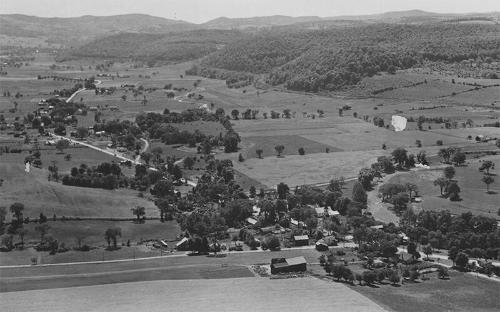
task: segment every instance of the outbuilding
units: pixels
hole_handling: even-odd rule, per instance
[[[295,246],[305,246],[309,244],[309,239],[308,235],[297,235],[292,237],[295,243]]]
[[[175,248],[178,250],[187,250],[189,243],[189,239],[186,237],[182,238],[179,242],[176,243]]]
[[[307,263],[304,257],[300,256],[300,257],[291,258],[285,259],[287,258],[273,258],[271,261],[271,273],[273,274],[293,272],[305,272],[307,269]]]

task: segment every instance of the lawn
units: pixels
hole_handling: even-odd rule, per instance
[[[418,188],[423,200],[421,204],[415,204],[416,209],[433,210],[438,211],[446,209],[453,213],[461,213],[470,211],[477,214],[480,214],[495,218],[497,216],[498,204],[500,201],[500,181],[496,181],[490,185],[491,194],[486,194],[486,185],[481,181],[483,174],[477,170],[481,163],[477,160],[471,160],[466,167],[456,167],[456,179],[461,190],[460,196],[463,200],[455,202],[440,197],[440,192],[439,187],[433,185],[433,181],[443,174],[441,170],[417,171],[397,175],[389,180],[388,183],[404,183],[409,182],[417,184]],[[500,156],[488,156],[480,160],[489,159],[498,164],[500,160]]]

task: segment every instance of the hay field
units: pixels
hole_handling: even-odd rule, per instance
[[[250,158],[243,162],[233,162],[235,169],[269,187],[274,187],[281,182],[285,182],[290,186],[328,182],[333,178],[343,176],[346,178],[355,177],[361,168],[370,166],[376,160],[378,156],[389,155],[389,151],[379,150],[363,151],[307,154],[306,156],[294,155],[286,156],[281,158],[273,157],[267,157],[263,159]]]
[[[309,311],[333,311],[374,312],[385,311],[381,307],[343,284],[329,283],[313,278],[304,278],[273,280],[263,278],[252,277],[246,278],[198,280],[175,280],[142,282],[68,288],[5,293],[0,294],[0,298],[4,311],[79,311],[163,311],[171,309],[178,311]],[[61,300],[61,298],[71,298],[71,300]]]

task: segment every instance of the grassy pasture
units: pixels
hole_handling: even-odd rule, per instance
[[[277,136],[264,136],[246,137],[243,139],[243,143],[248,145],[243,156],[246,158],[257,158],[256,149],[263,149],[263,157],[276,156],[275,146],[281,144],[285,146],[285,149],[281,155],[298,155],[298,149],[303,146],[306,154],[317,153],[325,153],[326,148],[330,148],[330,152],[341,151],[340,149],[313,141],[297,135],[281,135]]]
[[[453,104],[460,105],[490,105],[493,103],[498,104],[500,100],[500,87],[491,87],[487,88],[483,88],[479,90],[475,90],[470,92],[465,92],[452,96],[447,97],[445,100]],[[473,88],[472,85],[468,87]]]
[[[430,100],[451,95],[453,92],[458,93],[474,88],[473,87],[459,84],[452,84],[450,78],[450,81],[436,80],[428,80],[428,83],[412,87],[407,87],[399,88],[381,93],[375,96],[377,97],[386,98],[390,98],[408,100]]]
[[[388,181],[390,183],[402,183],[411,182],[417,184],[420,193],[423,197],[422,203],[414,206],[418,209],[441,211],[446,209],[453,213],[457,214],[471,211],[476,214],[482,214],[494,218],[497,216],[498,204],[500,201],[500,181],[496,181],[490,185],[490,191],[496,192],[491,194],[486,194],[486,185],[481,181],[483,174],[477,170],[480,165],[480,161],[469,161],[468,167],[457,167],[455,179],[457,180],[461,190],[460,196],[462,200],[457,202],[453,202],[447,199],[440,197],[440,192],[439,187],[433,185],[433,181],[440,176],[442,176],[442,170],[420,171],[400,174],[395,176]],[[500,156],[489,156],[481,159],[489,159],[499,164]],[[493,178],[497,180],[495,175]]]
[[[41,211],[50,218],[54,213],[58,216],[101,217],[124,217],[129,218],[133,216],[129,210],[136,206],[144,206],[146,210],[146,215],[158,217],[159,213],[153,203],[137,196],[137,191],[126,189],[108,190],[67,186],[60,183],[47,181],[49,160],[45,161],[42,169],[33,168],[29,174],[25,173],[23,162],[25,154],[2,154],[0,165],[0,176],[5,180],[0,192],[0,206],[9,206],[15,202],[22,202],[25,206],[24,217],[36,218]],[[73,166],[79,166],[80,161],[91,165],[83,153],[79,155],[72,153],[74,158],[70,163],[63,160],[57,162],[61,173]],[[55,158],[62,157],[64,155],[56,155]],[[92,153],[88,152],[90,158]],[[42,155],[47,154],[42,151]]]
[[[450,280],[442,280],[432,277],[431,280],[419,283],[405,283],[403,286],[397,287],[386,285],[380,287],[354,286],[349,287],[379,304],[384,308],[390,311],[404,311],[409,312],[432,311],[440,312],[451,311],[498,311],[500,305],[497,299],[499,289],[498,282],[488,280],[481,278],[477,278],[467,274],[456,272],[450,272]]]
[[[134,244],[142,239],[163,239],[167,241],[176,241],[176,236],[180,234],[180,229],[176,221],[168,221],[163,223],[158,220],[148,220],[144,223],[138,224],[131,221],[111,221],[89,220],[83,221],[48,221],[47,223],[50,227],[48,234],[57,239],[60,243],[64,243],[67,247],[78,246],[76,239],[78,237],[84,237],[82,244],[87,244],[91,246],[104,246],[107,244],[104,237],[106,229],[114,227],[120,227],[122,231],[122,235],[118,240],[118,244],[125,243],[129,240]],[[28,230],[28,234],[24,237],[26,242],[40,240],[40,235],[35,229],[36,223],[24,224],[24,228]],[[130,218],[134,216],[130,212]],[[16,236],[15,241],[19,240]]]

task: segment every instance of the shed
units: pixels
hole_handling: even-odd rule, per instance
[[[274,274],[292,272],[303,272],[307,270],[307,263],[304,257],[300,256],[301,257],[289,258],[288,259],[282,258],[273,258],[271,261],[271,273]]]
[[[309,243],[309,239],[308,235],[297,235],[292,237],[295,243],[295,246],[301,246],[308,245]]]

